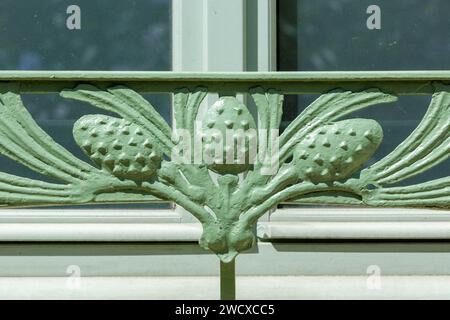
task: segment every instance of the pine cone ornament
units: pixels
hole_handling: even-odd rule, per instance
[[[315,183],[341,180],[349,177],[365,163],[374,154],[382,140],[383,136],[382,128],[376,121],[369,119],[349,119],[327,125],[315,130],[296,146],[293,156],[293,162],[301,180],[314,182]]]
[[[256,127],[255,122],[247,107],[241,103],[234,97],[222,97],[209,108],[203,120],[204,144],[204,153],[208,154],[213,159],[213,163],[208,165],[208,168],[220,174],[237,174],[248,170],[253,162],[250,153],[250,140],[254,141],[256,146]],[[215,145],[220,142],[223,146],[223,155],[215,155]],[[232,139],[227,139],[227,131],[229,137]]]
[[[73,134],[76,142],[82,149],[92,160],[96,164],[121,179],[142,180],[152,177],[160,166],[162,159],[162,154],[152,140],[145,136],[140,127],[126,120],[103,115],[86,115],[77,120],[74,125]]]

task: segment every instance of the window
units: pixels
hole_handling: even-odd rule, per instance
[[[449,9],[450,3],[440,0],[424,1],[390,1],[386,0],[372,1],[340,0],[334,1],[285,0],[277,2],[277,71],[363,71],[386,70],[438,70],[448,69],[450,64],[449,27],[450,19],[446,13]],[[410,95],[402,97],[394,104],[376,106],[351,114],[351,118],[369,118],[377,120],[383,127],[385,139],[367,166],[389,153],[415,129],[425,112],[430,100],[429,96]],[[316,210],[309,207],[300,205],[305,210],[298,210],[299,204],[281,205],[282,209],[271,216],[271,220],[296,220],[300,218],[308,220],[330,219],[334,221],[378,220],[386,222],[386,210],[360,209],[338,209],[326,208]],[[314,95],[291,95],[286,97],[283,119],[285,126],[291,121],[310,103],[318,96]],[[418,175],[407,180],[402,183],[417,183],[445,176],[450,172],[450,161],[447,160],[423,175]],[[393,209],[390,215],[401,219],[415,219],[421,215],[419,210],[412,210],[410,216],[406,213],[399,217]],[[373,14],[374,10],[379,10],[379,29],[368,26],[368,20]],[[431,214],[427,211],[428,217],[437,217]]]
[[[339,0],[334,1],[289,0],[277,2],[279,6],[278,17],[278,71],[349,71],[404,70],[442,70],[450,67],[450,48],[448,44],[450,37],[450,18],[445,13],[450,7],[450,2],[440,0],[424,1],[376,1],[380,12],[380,30],[375,30],[367,28],[366,21],[370,15],[366,10],[375,2],[371,1]],[[381,158],[392,150],[411,133],[423,117],[430,97],[412,96],[403,96],[393,105],[378,106],[350,115],[355,118],[373,118],[380,122],[387,137],[370,163]],[[287,99],[284,118],[286,122],[291,121],[315,96],[294,96]],[[450,172],[450,160],[427,172],[427,178],[438,178]],[[423,177],[417,176],[404,183],[420,183]]]
[[[38,1],[32,2],[24,0],[5,0],[0,3],[0,34],[2,38],[2,46],[0,50],[0,70],[54,70],[171,71],[171,2],[163,0],[137,0],[124,2],[100,0],[96,1],[82,0],[76,2],[75,9],[72,1],[60,0]],[[65,99],[56,94],[23,94],[23,100],[25,105],[39,125],[59,143],[75,155],[90,163],[90,159],[82,152],[73,139],[72,130],[74,122],[85,114],[95,114],[103,112],[85,103]],[[15,212],[21,221],[35,220],[42,215],[44,223],[48,217],[53,221],[68,221],[76,217],[90,221],[130,221],[134,216],[135,221],[180,222],[180,217],[173,214],[164,215],[148,209],[170,209],[171,203],[153,203],[151,204],[123,204],[71,207],[31,210],[25,219],[21,215],[20,210]],[[167,120],[171,121],[170,94],[144,95]],[[32,178],[38,174],[4,156],[0,156],[0,165],[5,172]],[[89,209],[114,209],[127,208],[127,211],[96,211],[94,219]],[[5,219],[9,221],[14,214],[6,214]],[[146,211],[134,211],[130,209],[147,209]],[[78,19],[74,28],[74,18]],[[49,178],[38,176],[44,180]],[[74,211],[69,209],[83,209]]]

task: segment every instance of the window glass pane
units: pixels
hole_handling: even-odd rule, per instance
[[[450,69],[450,0],[407,0],[335,0],[331,1],[315,0],[278,0],[279,12],[279,70],[309,70],[313,71],[352,70],[385,70]],[[379,20],[372,20],[373,12],[369,7],[376,4],[380,10]],[[367,22],[373,28],[378,21],[380,29],[369,29]],[[367,13],[368,8],[371,13]]]
[[[336,71],[393,70],[419,70],[450,69],[450,2],[445,0],[431,0],[427,1],[413,0],[408,1],[394,0],[336,0],[332,1],[304,0],[278,0],[278,71]],[[397,102],[384,105],[377,105],[352,114],[348,118],[369,118],[377,120],[383,127],[385,139],[372,159],[366,165],[373,163],[389,153],[414,130],[423,117],[431,97],[427,96],[401,96]],[[284,127],[298,115],[317,96],[299,95],[286,96],[283,120]],[[425,173],[403,181],[402,184],[412,184],[445,176],[450,172],[450,161],[447,160]],[[369,29],[366,22],[374,12],[367,13],[368,7],[375,4],[380,8],[380,29]]]
[[[70,29],[67,25],[73,28],[75,17],[69,8],[75,1],[60,0],[30,1],[26,0],[1,0],[0,5],[0,34],[2,41],[0,52],[0,69],[43,70],[143,70],[162,71],[171,69],[171,16],[170,0],[135,0],[121,1],[99,0],[79,0],[75,2],[79,9],[79,29]]]
[[[27,0],[1,0],[0,5],[0,35],[2,42],[0,49],[0,70],[56,70],[167,71],[171,70],[171,1],[163,0],[134,0],[130,1],[86,0],[70,1],[62,0],[31,1]],[[75,121],[85,114],[107,113],[86,103],[65,99],[55,94],[23,94],[22,98],[25,105],[39,125],[57,141],[71,152],[85,161],[90,162],[75,142],[72,135],[72,128]],[[47,179],[10,160],[4,156],[0,156],[1,171],[32,178]],[[144,95],[163,116],[171,124],[170,95]],[[69,7],[75,3],[79,7],[74,10]],[[75,20],[76,16],[78,8],[80,20]],[[146,205],[144,207],[154,207],[159,205]],[[132,207],[142,207],[143,205],[135,205]]]

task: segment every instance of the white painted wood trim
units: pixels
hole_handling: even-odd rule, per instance
[[[257,231],[258,237],[264,240],[282,240],[305,239],[327,239],[332,240],[355,239],[362,240],[366,239],[375,240],[395,239],[396,240],[409,239],[413,240],[436,239],[450,239],[450,222],[361,222],[337,222],[309,221],[307,222],[263,222],[258,224]]]
[[[203,227],[194,221],[190,223],[184,223],[179,213],[172,210],[151,210],[93,209],[0,209],[0,241],[7,242],[38,242],[42,241],[61,242],[133,242],[137,241],[144,242],[150,241],[155,242],[185,242],[198,241]]]
[[[126,223],[122,224],[114,223],[5,223],[0,225],[0,241],[11,241],[15,242],[22,241],[31,241],[72,242],[115,242],[119,241],[124,242],[161,242],[184,241],[198,241],[202,231],[201,225],[196,223]]]
[[[334,240],[347,239],[369,239],[373,240],[398,239],[450,239],[450,211],[444,210],[401,208],[298,208],[294,209],[279,209],[272,213],[269,222],[258,222],[257,233],[259,238],[266,240],[311,239],[330,239]]]
[[[197,241],[201,234],[201,225],[193,220],[189,222],[183,222],[179,213],[172,210],[129,210],[125,213],[121,210],[63,210],[41,209],[26,210],[2,209],[0,213],[0,241],[103,241],[108,242],[145,241]],[[270,216],[270,221],[262,220],[257,225],[258,237],[263,240],[328,239],[332,240],[349,239],[370,239],[375,240],[398,239],[450,239],[450,212],[445,210],[399,208],[395,209],[351,208],[305,208],[301,209],[279,209]]]
[[[369,239],[374,240],[399,239],[450,239],[450,210],[402,208],[300,208],[278,209],[270,215],[270,222],[258,222],[258,237],[265,240],[312,239],[329,239],[333,240],[348,239]]]
[[[154,209],[152,210],[142,209],[137,210],[131,209],[56,209],[46,208],[48,209],[0,209],[0,224],[7,223],[96,223],[161,223],[180,222],[181,218],[179,214],[172,209]]]
[[[18,277],[16,278],[0,278],[0,299],[129,299],[163,299],[176,300],[195,299],[219,299],[219,277],[83,277],[76,279],[65,277]],[[237,299],[345,299],[450,299],[450,276],[381,276],[379,287],[371,285],[369,277],[347,276],[290,276],[282,277],[278,276],[256,277],[237,277],[236,285],[237,293]]]
[[[258,0],[257,9],[258,28],[257,33],[258,43],[257,47],[258,65],[258,71],[277,71],[277,58],[276,53],[277,43],[276,0]]]
[[[245,71],[245,0],[188,0],[172,0],[172,7],[172,61],[173,71]]]
[[[436,221],[450,221],[450,211],[442,209],[405,208],[384,208],[362,207],[357,208],[339,207],[320,207],[316,208],[306,207],[299,207],[297,208],[279,208],[270,215],[270,221],[275,222],[292,222],[317,221],[329,222],[376,221],[380,222],[385,221],[415,221],[419,222]]]

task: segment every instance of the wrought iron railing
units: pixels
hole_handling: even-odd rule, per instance
[[[450,151],[450,72],[353,72],[233,73],[73,72],[36,72],[2,71],[0,75],[0,149],[1,153],[41,174],[57,179],[60,184],[0,173],[0,201],[3,206],[13,207],[97,203],[172,201],[186,209],[202,223],[203,229],[200,245],[215,252],[221,260],[223,298],[234,298],[234,261],[237,254],[253,246],[255,239],[252,227],[259,217],[279,203],[293,200],[311,204],[358,205],[381,207],[400,206],[450,208],[450,174],[445,171],[440,179],[400,187],[395,184],[423,172],[448,159]],[[117,117],[102,115],[85,115],[74,124],[73,132],[75,141],[91,159],[92,163],[82,161],[58,144],[37,125],[23,104],[20,94],[57,92],[64,98],[81,100],[101,109],[116,113]],[[401,144],[385,157],[368,167],[363,166],[383,141],[383,128],[373,119],[341,119],[365,107],[395,101],[398,95],[429,95],[431,101],[421,123]],[[284,94],[308,94],[321,94],[283,132],[279,132]],[[173,112],[176,125],[172,129],[144,97],[142,93],[173,93]],[[246,104],[235,96],[239,93],[249,94],[257,109],[258,119],[254,119]],[[219,98],[200,115],[199,111],[207,93],[219,93]]]

